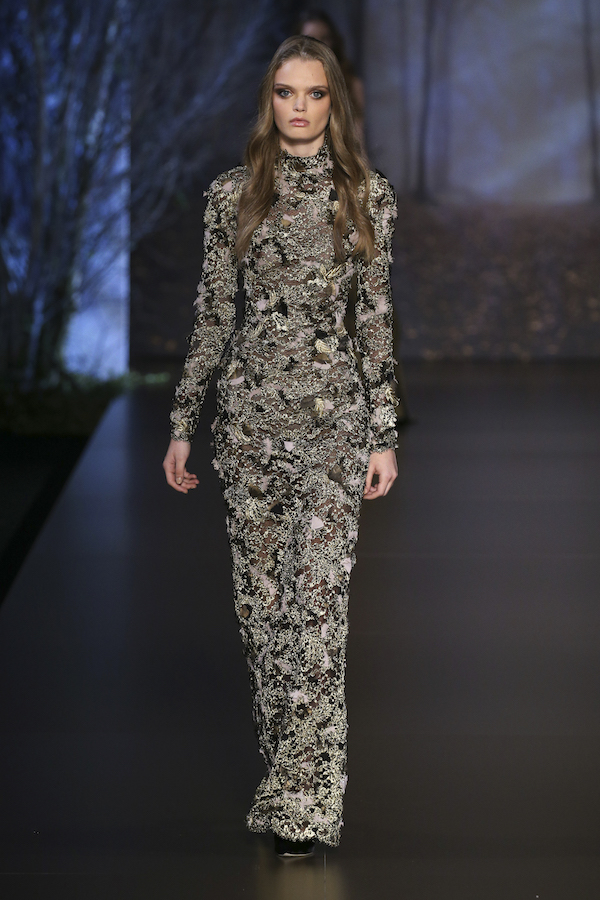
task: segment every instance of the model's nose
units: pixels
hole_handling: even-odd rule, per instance
[[[294,110],[300,112],[305,111],[306,105],[304,98],[302,96],[298,95],[294,104]]]

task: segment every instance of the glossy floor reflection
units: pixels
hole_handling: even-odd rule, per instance
[[[370,897],[434,900],[596,900],[600,895],[600,464],[600,363],[546,365],[422,364],[406,366],[412,410],[419,422],[401,435],[399,481],[388,498],[365,506],[351,596],[348,684],[350,774],[342,845],[307,860],[284,863],[273,856],[270,837],[247,834],[242,821],[263,768],[252,732],[248,684],[232,607],[224,513],[209,446],[211,411],[207,408],[192,458],[202,484],[194,496],[180,497],[163,485],[160,465],[166,444],[170,391],[131,394],[117,401],[94,436],[0,611],[1,804],[0,894],[4,900],[110,900],[216,898],[363,900]]]

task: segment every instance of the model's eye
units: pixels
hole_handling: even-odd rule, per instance
[[[291,92],[287,89],[277,89],[276,91],[277,95],[281,97],[286,98],[289,96],[291,96]]]
[[[312,91],[312,95],[314,99],[320,99],[324,97],[324,93],[321,91]]]

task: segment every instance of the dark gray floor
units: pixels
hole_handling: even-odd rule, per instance
[[[402,433],[399,481],[387,499],[365,505],[352,593],[348,673],[350,775],[341,847],[288,866],[273,857],[268,838],[247,834],[242,821],[262,770],[250,719],[249,689],[232,607],[222,503],[208,445],[210,414],[207,410],[192,458],[202,486],[186,498],[164,486],[160,464],[166,445],[169,392],[137,394],[117,401],[95,434],[0,613],[0,728],[2,732],[0,890],[3,900],[250,898],[354,900],[375,897],[411,900],[599,900],[600,880],[600,362],[567,365],[413,364],[406,368],[412,411],[419,423]]]
[[[86,437],[25,435],[0,432],[0,603],[4,599],[29,550],[46,519],[86,444]]]

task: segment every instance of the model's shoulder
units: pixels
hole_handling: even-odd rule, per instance
[[[215,178],[210,185],[206,194],[214,199],[218,198],[222,200],[235,199],[236,202],[248,178],[249,173],[246,166],[239,165],[222,173]]]
[[[377,207],[387,206],[395,208],[397,204],[397,196],[394,187],[384,174],[378,170],[372,170],[369,174],[370,179],[369,200],[370,205]]]

